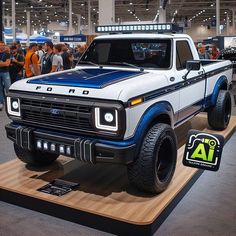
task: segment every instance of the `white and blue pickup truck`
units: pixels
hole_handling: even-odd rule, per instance
[[[226,128],[229,122],[231,114],[231,98],[229,93],[232,77],[232,65],[230,61],[207,60],[200,60],[192,39],[186,34],[119,34],[115,35],[98,36],[90,45],[74,69],[30,78],[16,82],[11,86],[6,99],[6,110],[12,122],[6,126],[7,137],[14,142],[15,153],[19,159],[26,163],[34,165],[47,165],[56,160],[59,155],[69,156],[91,164],[102,163],[116,163],[127,165],[128,177],[131,183],[141,190],[154,193],[158,193],[164,191],[172,179],[175,169],[177,154],[177,143],[174,129],[200,112],[206,111],[208,115],[208,122],[213,129],[222,130]]]

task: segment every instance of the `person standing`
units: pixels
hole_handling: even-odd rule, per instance
[[[83,54],[86,48],[86,47],[87,46],[83,45],[78,44],[77,47],[77,51],[74,56],[77,60],[79,60]]]
[[[63,69],[63,60],[61,56],[61,52],[62,46],[61,44],[56,44],[58,45],[55,45],[53,49],[54,55],[52,63],[52,68],[51,72],[53,72],[62,71]]]
[[[25,74],[27,78],[30,77],[36,76],[40,74],[39,66],[38,61],[39,59],[37,53],[36,55],[37,48],[37,44],[35,43],[31,43],[28,50],[26,54],[25,61]]]
[[[50,41],[46,41],[48,42],[45,42],[44,46],[44,50],[45,52],[41,59],[41,74],[47,74],[51,72],[52,68],[52,64],[54,56],[53,51],[53,43]]]
[[[36,53],[37,53],[39,57],[39,61],[41,62],[41,59],[45,52],[44,51],[42,47],[43,47],[42,44],[38,44],[38,49]]]
[[[219,53],[218,49],[217,49],[216,45],[213,45],[211,55],[211,59],[216,59]]]
[[[10,85],[11,85],[9,72],[10,58],[10,54],[5,51],[5,43],[2,41],[0,41],[0,110],[4,109],[3,108],[4,98],[4,92],[8,92]]]
[[[23,51],[23,49],[20,42],[18,40],[14,46],[16,46],[17,50],[17,53],[24,57],[26,54],[24,49]]]
[[[210,55],[209,54],[206,50],[204,46],[200,43],[198,45],[198,54],[200,59],[210,59]]]
[[[24,59],[23,55],[21,55],[18,51],[16,46],[13,46],[9,49],[11,49],[11,60],[9,68],[9,72],[11,80],[11,83],[13,83],[23,78],[23,73]]]
[[[69,54],[68,49],[66,45],[63,45],[62,48],[62,52],[61,56],[63,60],[63,69],[66,70],[70,69],[72,68],[72,64],[74,59],[74,57],[70,52]]]

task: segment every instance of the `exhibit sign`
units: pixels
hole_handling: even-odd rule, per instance
[[[234,47],[235,49],[236,45],[236,37],[224,37],[224,48],[230,48]]]
[[[203,169],[209,170],[216,171],[219,169],[220,162],[221,160],[221,156],[224,144],[224,137],[220,135],[215,135],[195,130],[191,130],[188,132],[188,136],[185,148],[183,163],[186,166]]]
[[[84,35],[73,35],[69,36],[60,36],[60,42],[86,42],[86,36]]]
[[[56,179],[51,182],[45,185],[38,189],[37,190],[41,192],[53,195],[60,196],[65,195],[65,194],[70,192],[76,189],[79,185],[79,183],[76,183],[60,179]]]

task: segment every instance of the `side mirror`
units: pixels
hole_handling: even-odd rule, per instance
[[[191,72],[189,71],[196,71],[200,70],[201,66],[201,61],[197,61],[198,60],[194,61],[187,61],[186,64],[187,73],[183,76],[183,79],[185,80],[187,79],[187,75]]]
[[[201,62],[199,61],[187,61],[186,64],[186,69],[189,71],[194,70],[192,71],[196,71],[200,70],[201,64]]]

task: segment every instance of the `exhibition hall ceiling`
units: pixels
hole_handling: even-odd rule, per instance
[[[69,8],[68,0],[16,0],[16,25],[21,26],[26,24],[26,11],[30,9],[31,15],[31,25],[38,27],[46,27],[47,24],[54,21],[61,22],[68,22]],[[166,7],[167,22],[175,21],[176,22],[191,22],[199,24],[211,24],[215,17],[216,13],[215,0],[169,0],[167,1],[163,0],[163,2],[167,2]],[[158,10],[160,9],[159,0],[135,0],[131,1],[125,0],[115,0],[115,18],[116,22],[139,21],[154,21],[158,19]],[[81,24],[86,25],[88,17],[88,1],[80,0],[72,0],[73,18],[73,24],[76,25],[78,19],[77,15],[80,14],[82,18]],[[232,21],[232,10],[236,8],[236,0],[220,0],[221,25],[226,22],[226,16],[228,15],[230,24]],[[94,25],[98,23],[98,0],[91,0],[91,19]],[[12,0],[3,0],[3,8],[4,16],[11,15],[11,4]]]

